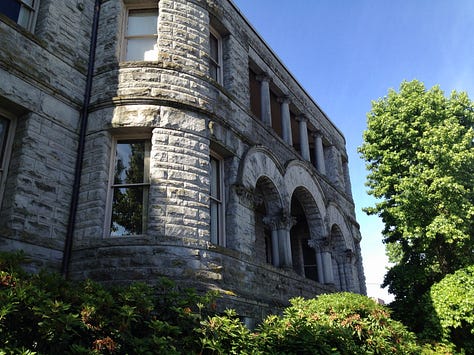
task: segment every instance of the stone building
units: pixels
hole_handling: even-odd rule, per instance
[[[344,137],[285,67],[230,0],[3,0],[0,5],[0,198],[0,250],[24,250],[34,262],[34,268],[46,267],[60,271],[72,279],[91,278],[110,284],[139,280],[151,283],[163,274],[185,285],[222,291],[226,303],[237,307],[244,316],[258,316],[296,296],[312,297],[318,294],[343,290],[366,293],[360,248],[360,230],[355,218]]]

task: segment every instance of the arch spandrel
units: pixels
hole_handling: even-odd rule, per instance
[[[288,199],[286,195],[286,190],[284,186],[283,170],[282,166],[278,162],[278,161],[269,150],[263,147],[258,146],[256,147],[252,147],[246,154],[239,167],[238,179],[240,184],[251,190],[255,188],[259,179],[263,177],[270,180],[274,185],[278,192],[282,201],[286,201]]]

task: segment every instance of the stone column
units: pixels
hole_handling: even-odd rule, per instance
[[[272,265],[276,267],[281,267],[283,262],[284,258],[282,250],[285,246],[283,245],[285,244],[284,239],[282,241],[281,235],[280,228],[281,230],[280,223],[280,216],[267,216],[263,218],[263,222],[269,227],[271,231],[272,249]]]
[[[272,249],[272,262],[273,266],[278,267],[280,267],[280,261],[279,248],[280,250],[279,243],[279,233],[280,232],[275,229],[271,229]]]
[[[299,124],[299,132],[300,144],[301,154],[304,160],[309,161],[310,161],[310,156],[309,145],[308,136],[307,123],[308,119],[304,114],[297,116],[297,120]]]
[[[260,81],[261,106],[261,118],[262,122],[271,127],[272,123],[271,112],[270,93],[270,89],[269,85],[271,80],[269,76],[265,75],[260,75],[256,77],[258,81]]]
[[[326,173],[323,145],[321,132],[317,131],[313,133],[314,143],[314,154],[315,160],[314,164],[316,168],[321,174],[325,175]]]
[[[322,256],[323,266],[324,278],[324,282],[327,284],[334,284],[334,275],[332,259],[331,253],[327,251],[321,252]]]
[[[338,272],[339,279],[340,291],[349,291],[347,286],[346,271],[345,273],[346,256],[344,252],[340,253],[341,254],[336,255],[336,260]]]
[[[317,269],[318,277],[318,281],[323,284],[328,284],[333,283],[332,263],[330,254],[328,251],[329,244],[326,238],[316,240],[312,239],[308,242],[309,246],[315,249],[316,257]]]
[[[288,269],[292,269],[292,259],[290,235],[290,230],[296,221],[286,213],[282,213],[281,215],[275,216],[269,216],[264,218],[264,223],[270,227],[272,232],[272,257],[274,266]]]
[[[322,252],[316,252],[316,259],[317,267],[318,281],[323,284],[325,283],[323,268]]]
[[[284,96],[277,99],[280,104],[282,131],[282,137],[285,142],[286,142],[291,146],[293,145],[292,138],[290,115],[289,105],[290,101],[288,96]]]

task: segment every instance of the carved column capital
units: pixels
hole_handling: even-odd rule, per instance
[[[296,218],[292,216],[287,212],[285,211],[280,211],[282,212],[278,215],[271,216],[267,216],[263,218],[263,222],[273,230],[287,230],[289,231],[297,222]]]
[[[271,78],[268,74],[264,73],[260,74],[256,76],[257,81],[262,82],[266,82],[270,83],[272,79]]]
[[[308,240],[308,245],[313,248],[318,252],[329,252],[330,250],[330,243],[328,239],[327,238],[323,238],[321,239],[312,239]]]
[[[305,114],[300,114],[296,116],[296,120],[299,122],[308,122],[308,120],[309,120],[307,115]]]
[[[277,102],[281,104],[289,104],[291,101],[289,96],[287,95],[283,95],[277,98]]]

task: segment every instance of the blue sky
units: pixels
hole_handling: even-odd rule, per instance
[[[301,84],[345,135],[347,143],[353,193],[358,221],[361,225],[363,257],[369,295],[391,300],[386,291],[379,288],[385,273],[386,258],[381,236],[382,224],[377,217],[367,216],[360,209],[374,204],[374,200],[368,196],[364,185],[366,175],[365,164],[358,155],[356,148],[362,144],[362,133],[366,126],[366,114],[371,110],[371,101],[385,96],[389,88],[398,89],[401,81],[417,79],[424,82],[428,88],[438,84],[447,95],[453,90],[466,91],[474,100],[474,0],[237,0],[232,0]]]

